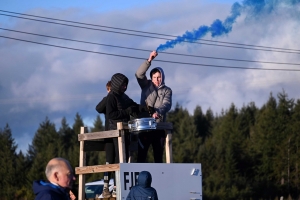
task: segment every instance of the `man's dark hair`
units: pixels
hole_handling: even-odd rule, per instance
[[[152,80],[153,73],[154,74],[158,72],[161,74],[160,70],[156,68],[152,69],[150,72],[150,76]]]

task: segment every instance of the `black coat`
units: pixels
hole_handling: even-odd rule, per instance
[[[107,103],[106,98],[105,96],[97,105],[96,107],[96,111],[99,113],[101,113],[105,115],[105,130],[109,130],[109,122],[106,118],[106,101]]]
[[[122,94],[118,94],[113,91],[112,91],[107,95],[106,100],[106,121],[108,121],[108,130],[116,130],[117,128],[117,122],[123,122],[127,123],[130,119],[130,114],[134,114],[128,109],[132,106],[136,106],[137,104],[124,93]]]

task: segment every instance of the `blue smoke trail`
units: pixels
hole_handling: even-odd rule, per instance
[[[232,5],[231,10],[231,15],[226,18],[224,22],[218,19],[217,19],[209,26],[204,26],[206,25],[201,26],[196,30],[190,31],[186,31],[184,35],[180,36],[173,40],[168,41],[164,44],[159,45],[156,50],[157,52],[161,52],[166,50],[170,48],[174,48],[174,46],[183,42],[194,42],[199,39],[203,37],[210,32],[212,37],[220,36],[224,34],[228,34],[232,30],[232,26],[235,22],[238,17],[240,16],[242,11],[246,11],[250,13],[254,16],[265,13],[269,13],[276,9],[276,8],[282,4],[289,5],[294,5],[300,2],[300,0],[244,0],[242,5],[236,2]]]
[[[232,25],[235,21],[238,16],[240,16],[241,12],[241,5],[237,3],[234,3],[231,10],[231,14],[230,16],[226,18],[224,22],[218,19],[213,22],[210,27],[208,26],[201,26],[196,30],[192,31],[186,31],[184,35],[180,36],[173,40],[168,41],[164,44],[159,45],[157,49],[155,50],[158,52],[164,51],[167,49],[172,48],[176,45],[182,42],[193,42],[203,37],[209,32],[211,32],[211,36],[214,37],[222,35],[228,33],[232,30]]]

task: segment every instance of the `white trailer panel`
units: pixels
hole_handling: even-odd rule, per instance
[[[119,173],[120,179],[121,190],[118,199],[125,200],[130,190],[130,188],[136,184],[139,172],[144,171],[149,171],[152,176],[152,182],[151,186],[156,189],[159,199],[162,200],[176,199],[181,200],[202,200],[202,180],[201,163],[172,163],[168,164],[164,163],[120,163],[120,169]]]

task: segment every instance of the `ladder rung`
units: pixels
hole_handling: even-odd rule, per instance
[[[109,164],[105,165],[96,165],[92,166],[76,167],[75,169],[75,173],[77,174],[81,174],[98,173],[103,172],[118,171],[120,167],[119,168],[119,164]]]

